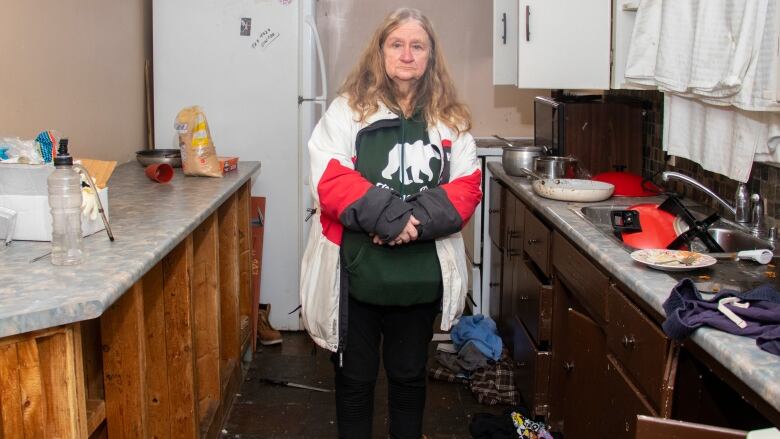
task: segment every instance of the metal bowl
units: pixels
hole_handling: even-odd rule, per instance
[[[146,166],[153,164],[164,163],[168,164],[175,168],[182,166],[181,157],[181,153],[179,149],[155,149],[151,150],[142,150],[136,152],[136,158],[141,165]]]

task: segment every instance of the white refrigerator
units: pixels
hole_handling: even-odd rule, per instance
[[[272,304],[271,323],[279,330],[301,330],[297,313],[287,314],[299,305],[298,283],[300,264],[308,229],[307,210],[311,205],[306,144],[317,120],[324,111],[327,91],[323,58],[315,23],[315,0],[159,0],[153,2],[154,135],[156,148],[179,148],[174,127],[175,116],[184,106],[199,105],[204,110],[218,155],[238,156],[241,161],[261,161],[261,169],[252,186],[252,196],[266,196],[265,228],[261,280],[261,302]]]

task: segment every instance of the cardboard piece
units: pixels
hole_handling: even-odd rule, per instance
[[[16,211],[16,226],[13,236],[13,240],[51,241],[52,225],[52,220],[48,198],[47,176],[55,170],[52,166],[42,165],[0,164],[0,206]],[[99,215],[94,221],[82,214],[82,228],[83,236],[87,236],[106,229]],[[98,189],[98,195],[103,205],[107,218],[109,217],[108,196],[108,188]]]

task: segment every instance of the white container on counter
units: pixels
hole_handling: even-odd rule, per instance
[[[54,170],[54,166],[40,165],[8,164],[0,163],[0,207],[4,207],[15,211],[17,215],[13,240],[51,241],[52,231],[52,218],[48,199],[47,178]],[[82,214],[81,223],[84,237],[105,229],[100,217],[92,221],[88,216]],[[98,189],[98,195],[104,208],[107,218],[109,214],[108,195],[108,188]]]

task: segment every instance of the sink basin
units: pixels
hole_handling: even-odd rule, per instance
[[[767,249],[774,249],[771,244],[740,229],[738,225],[723,219],[721,219],[708,229],[709,235],[722,247],[725,252],[736,252],[744,250]],[[626,209],[631,206],[610,204],[606,205],[587,206],[580,208],[573,208],[574,212],[592,224],[603,234],[621,245],[627,250],[632,251],[633,249],[618,239],[613,232],[609,213],[613,210]],[[691,250],[701,252],[707,252],[707,246],[695,239],[691,246]],[[707,216],[701,212],[694,212],[695,216],[703,217]]]

